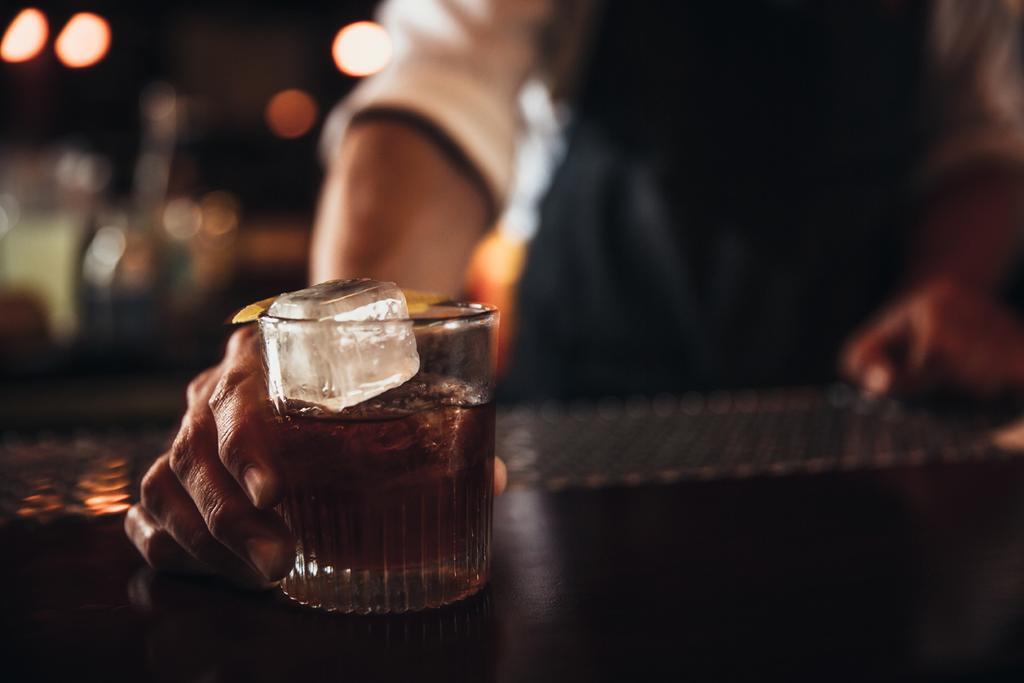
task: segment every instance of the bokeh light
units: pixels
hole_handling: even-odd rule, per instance
[[[339,70],[348,75],[358,77],[370,75],[383,69],[390,61],[392,49],[390,39],[384,28],[375,22],[361,21],[344,26],[336,35],[332,48],[333,58]]]
[[[103,59],[109,49],[111,37],[110,27],[105,19],[93,13],[84,12],[74,14],[59,34],[55,42],[55,51],[62,64],[72,68],[83,68],[91,66]]]
[[[267,103],[264,114],[267,125],[276,136],[288,139],[300,137],[310,131],[317,119],[318,109],[316,102],[308,93],[297,89],[286,89],[275,94]]]
[[[27,8],[20,11],[7,28],[0,43],[0,58],[8,62],[23,62],[31,59],[40,53],[44,47],[48,34],[48,23],[45,16],[40,10],[33,8]]]
[[[210,192],[203,196],[199,203],[201,214],[200,230],[204,237],[212,241],[229,238],[236,232],[239,224],[240,202],[236,196],[226,191],[219,190]]]

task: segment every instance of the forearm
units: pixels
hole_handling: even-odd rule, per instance
[[[1004,165],[993,165],[978,168],[960,175],[932,193],[917,229],[911,233],[907,279],[909,286],[937,279],[947,279],[986,291],[995,291],[1003,284],[1018,261],[1021,244],[1021,193],[1024,188],[1024,176],[1019,169]]]
[[[342,277],[367,277],[398,282],[407,287],[457,294],[462,288],[465,269],[476,242],[493,218],[494,211],[486,190],[467,163],[422,127],[397,117],[375,117],[352,123],[337,157],[330,164],[318,207],[311,250],[311,280],[315,282]]]

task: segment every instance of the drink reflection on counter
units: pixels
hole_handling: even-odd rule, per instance
[[[431,680],[481,683],[495,680],[501,645],[501,633],[489,590],[445,608],[372,619],[320,613],[299,607],[274,591],[256,597],[239,590],[227,590],[219,581],[198,582],[157,573],[148,568],[137,571],[126,588],[132,607],[154,618],[146,634],[147,666],[166,680],[309,680],[408,680],[429,669]],[[222,635],[232,633],[227,652]]]

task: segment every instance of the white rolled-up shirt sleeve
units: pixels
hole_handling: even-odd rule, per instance
[[[1024,166],[1024,82],[1021,71],[1020,33],[1021,27],[1016,3],[1005,0],[938,0],[932,5],[926,43],[928,76],[924,114],[928,120],[927,154],[921,179],[926,186],[932,186],[968,167],[991,162]]]
[[[524,82],[539,66],[541,37],[551,18],[553,0],[390,0],[381,7],[378,15],[392,42],[392,58],[387,68],[363,81],[327,118],[320,148],[327,162],[335,155],[353,115],[371,110],[399,110],[423,118],[454,143],[479,172],[499,205],[505,201],[512,181],[516,145],[521,125],[517,99]]]

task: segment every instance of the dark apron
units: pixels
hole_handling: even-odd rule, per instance
[[[910,175],[920,156],[919,96],[924,12],[917,4],[894,2],[625,2],[607,1],[570,127],[567,154],[543,203],[541,226],[531,246],[519,294],[519,330],[503,395],[508,399],[573,398],[826,381],[835,376],[836,355],[845,336],[891,292],[900,268]]]

